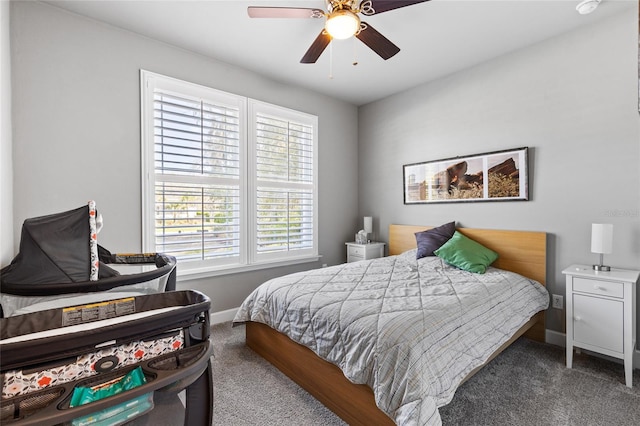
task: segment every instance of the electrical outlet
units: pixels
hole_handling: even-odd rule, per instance
[[[558,309],[563,309],[563,297],[562,295],[552,294],[552,307]]]

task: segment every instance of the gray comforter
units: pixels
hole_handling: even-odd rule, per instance
[[[341,368],[347,378],[354,383],[369,385],[373,390],[377,406],[399,425],[441,425],[438,408],[450,402],[456,389],[467,374],[482,363],[534,314],[548,307],[548,292],[539,283],[507,271],[491,268],[483,275],[465,272],[445,264],[440,258],[432,257],[415,260],[415,250],[401,255],[345,264],[288,275],[268,281],[255,290],[243,303],[233,322],[255,321],[266,324],[313,350],[317,355]]]

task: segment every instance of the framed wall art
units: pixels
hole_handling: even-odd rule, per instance
[[[528,200],[528,146],[509,150],[491,152],[461,157],[450,158],[411,164],[403,165],[404,204],[493,201]]]

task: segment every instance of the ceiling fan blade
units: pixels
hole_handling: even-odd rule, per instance
[[[313,8],[301,8],[279,7],[260,7],[250,6],[246,9],[250,18],[319,18],[324,17],[324,13],[322,10]]]
[[[398,47],[384,36],[368,24],[363,22],[367,27],[355,36],[381,57],[386,60],[392,57],[400,51]]]
[[[416,4],[423,3],[430,0],[371,0],[372,6],[376,14],[377,14],[404,7],[409,6]]]
[[[323,29],[314,41],[303,57],[300,62],[303,63],[315,63],[320,56],[332,40],[332,37]]]

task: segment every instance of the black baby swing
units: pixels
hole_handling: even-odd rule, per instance
[[[97,233],[102,223],[93,203],[66,212],[24,220],[19,253],[8,266],[0,270],[0,361],[0,382],[2,389],[0,404],[0,423],[10,425],[118,425],[126,423],[144,424],[153,412],[155,392],[161,401],[167,394],[186,390],[184,425],[211,426],[213,391],[210,360],[212,347],[209,337],[209,298],[197,291],[175,291],[176,258],[163,254],[112,254],[97,244]]]

